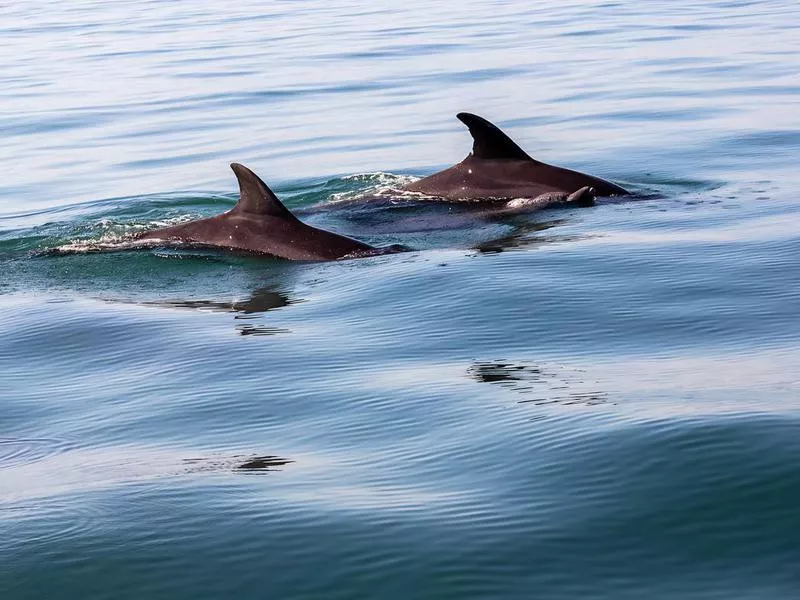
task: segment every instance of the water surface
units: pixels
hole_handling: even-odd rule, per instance
[[[0,7],[2,177],[0,199],[0,591],[3,598],[793,598],[800,586],[796,565],[800,550],[800,266],[798,17],[794,3],[778,2],[659,2],[467,3],[241,2],[26,3]],[[380,217],[405,226],[378,228],[373,213],[310,210],[433,172],[466,156],[471,139],[453,115],[462,109],[478,113],[503,126],[532,156],[614,180],[640,194],[636,201],[538,213],[506,222],[433,227],[396,209]],[[231,161],[248,164],[308,221],[378,244],[404,243],[415,252],[321,265],[200,252],[153,251],[52,256],[40,252],[63,244],[95,243],[163,224],[225,211],[237,197]]]

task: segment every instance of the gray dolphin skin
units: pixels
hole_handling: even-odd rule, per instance
[[[238,203],[229,211],[217,216],[148,232],[137,239],[161,243],[165,246],[200,246],[233,251],[262,254],[290,260],[325,261],[368,256],[408,250],[400,245],[379,249],[353,239],[307,225],[295,217],[256,174],[241,164],[230,164],[239,182],[240,196]]]
[[[460,163],[408,185],[403,189],[449,200],[464,200],[530,198],[557,193],[572,194],[584,187],[591,188],[594,194],[600,196],[625,195],[629,193],[620,186],[602,179],[564,168],[550,165],[533,159],[502,131],[487,120],[473,114],[462,112],[456,117],[467,126],[474,140],[472,153]]]

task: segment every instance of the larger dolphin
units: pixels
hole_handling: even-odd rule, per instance
[[[456,117],[467,126],[474,140],[472,153],[456,165],[407,185],[404,189],[450,200],[466,200],[528,198],[554,193],[571,194],[580,188],[589,187],[598,196],[624,195],[629,193],[622,187],[599,178],[568,169],[547,164],[533,159],[502,131],[487,120],[473,114],[462,112]]]
[[[268,255],[293,260],[321,261],[373,255],[406,250],[403,246],[396,246],[380,249],[350,238],[307,225],[295,217],[257,175],[241,164],[230,164],[239,182],[240,198],[236,205],[229,211],[217,216],[148,232],[137,239],[150,241],[168,246],[201,246]]]

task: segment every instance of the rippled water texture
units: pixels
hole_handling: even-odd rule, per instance
[[[0,184],[0,598],[294,598],[781,599],[798,597],[800,545],[800,206],[797,195],[800,148],[800,12],[793,1],[770,2],[260,2],[19,2],[0,5],[0,160],[4,168]],[[453,115],[463,109],[496,121],[535,157],[613,180],[636,192],[636,199],[477,223],[444,208],[346,203],[462,160],[470,148],[469,134]],[[54,255],[53,247],[97,249],[143,230],[222,212],[237,198],[229,161],[250,165],[307,221],[376,244],[406,244],[414,252],[332,263],[291,263],[191,249]]]

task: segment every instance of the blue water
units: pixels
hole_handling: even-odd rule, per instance
[[[0,393],[0,598],[609,598],[800,599],[800,200],[800,31],[800,10],[794,2],[406,2],[31,2],[0,5]],[[498,122],[533,156],[613,180],[637,192],[636,200],[533,214],[506,222],[466,225],[437,217],[432,226],[386,207],[379,219],[350,209],[317,210],[427,174],[464,158],[470,137],[453,115],[464,109]],[[93,244],[170,222],[220,213],[237,198],[231,160],[249,165],[310,222],[378,244],[404,243],[415,252],[333,263],[293,263],[203,252],[150,251],[53,256],[41,251],[63,245]]]

